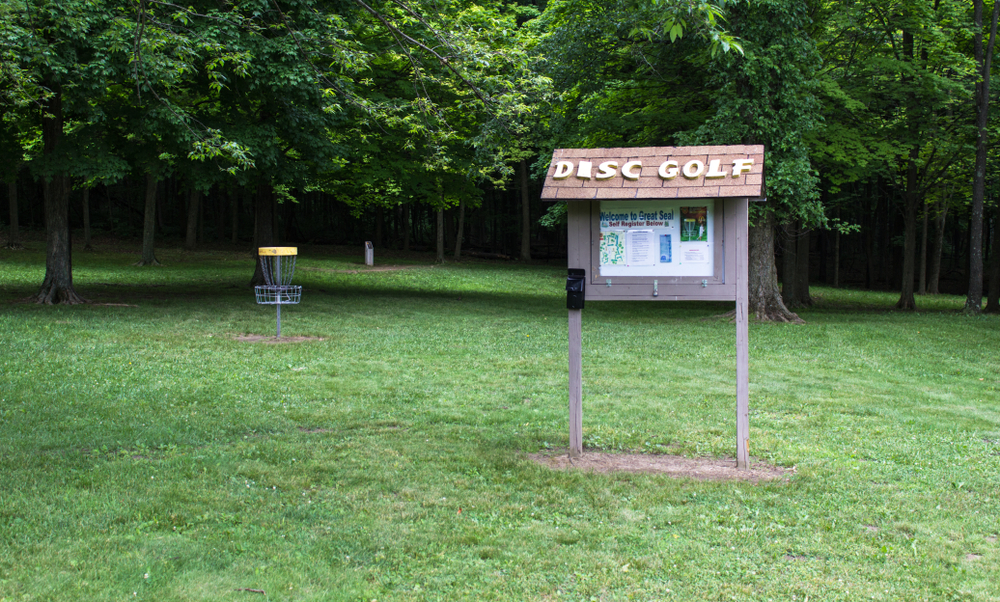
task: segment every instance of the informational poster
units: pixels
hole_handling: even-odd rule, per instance
[[[706,277],[714,275],[714,203],[710,201],[673,200],[652,200],[648,201],[602,201],[600,208],[600,237],[599,264],[601,276],[683,276]]]
[[[628,230],[626,236],[627,265],[634,266],[654,266],[657,262],[657,257],[656,234],[651,230]]]

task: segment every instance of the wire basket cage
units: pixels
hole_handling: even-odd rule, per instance
[[[260,285],[255,287],[256,300],[258,304],[278,305],[283,304],[298,304],[301,299],[301,291],[302,287],[297,285]]]
[[[302,287],[291,283],[294,272],[297,253],[297,247],[262,247],[257,250],[266,285],[255,286],[256,303],[277,306],[277,337],[281,336],[281,304],[298,304],[301,299]]]

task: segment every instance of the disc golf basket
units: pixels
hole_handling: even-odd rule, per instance
[[[256,303],[267,305],[275,305],[277,310],[277,337],[281,337],[281,304],[299,304],[301,297],[302,287],[290,284],[294,273],[297,251],[297,247],[260,247],[258,251],[259,259],[266,284],[255,286]]]

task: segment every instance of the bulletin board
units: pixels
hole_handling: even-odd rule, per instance
[[[582,455],[582,303],[588,301],[621,300],[699,300],[736,302],[736,326],[737,468],[749,468],[748,251],[749,202],[764,200],[764,150],[762,146],[708,146],[555,150],[542,195],[543,199],[566,201],[568,237],[569,379],[570,456]],[[574,301],[570,306],[571,287]]]

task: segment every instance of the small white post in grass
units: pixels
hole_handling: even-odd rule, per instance
[[[365,266],[374,266],[374,249],[372,241],[365,241]]]

